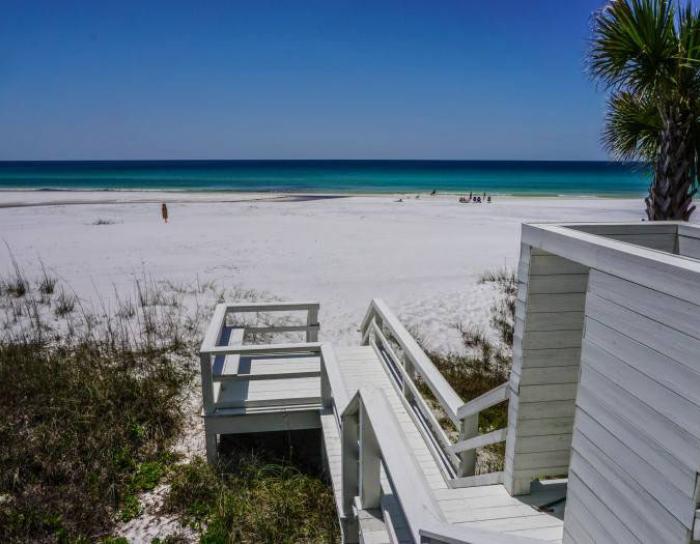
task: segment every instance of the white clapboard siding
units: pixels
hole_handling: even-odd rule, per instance
[[[626,477],[634,480],[648,493],[664,504],[671,513],[687,526],[692,525],[695,512],[693,503],[694,491],[691,478],[680,484],[686,488],[681,489],[672,483],[666,476],[666,463],[655,465],[649,463],[615,436],[608,431],[589,416],[580,413],[577,417],[576,426],[577,433],[576,438],[573,442],[573,448],[584,452],[586,448],[593,447],[610,459],[617,460],[619,465],[616,470],[625,473]]]
[[[565,474],[568,466],[584,317],[585,296],[588,280],[588,270],[575,262],[523,245],[520,263],[513,355],[513,366],[510,378],[511,398],[509,408],[509,428],[506,443],[504,482],[509,491],[515,494],[528,493],[531,479]]]
[[[572,543],[579,544],[588,542],[591,537],[596,544],[641,544],[641,540],[613,513],[612,509],[607,507],[578,477],[576,473],[572,471],[569,476],[569,488],[567,492],[567,507],[565,511],[565,533],[564,544]],[[570,534],[566,534],[573,513],[575,521]]]
[[[582,386],[577,401],[578,412],[577,417],[577,424],[590,425],[587,421],[592,420],[630,448],[637,455],[663,473],[665,478],[682,492],[687,494],[692,493],[695,471],[667,450],[667,446],[661,443],[657,437],[648,435],[643,422],[631,420],[628,415],[621,412],[613,399],[596,390]]]
[[[578,448],[573,450],[570,471],[589,487],[602,505],[611,510],[618,519],[628,527],[633,534],[643,542],[651,544],[666,544],[688,542],[690,531],[685,527],[653,498],[645,494],[642,489],[634,480],[626,479],[621,471],[609,459],[597,454],[594,450],[581,448],[581,453]],[[570,487],[576,490],[576,486],[570,482]],[[589,504],[594,505],[596,501],[592,499]],[[579,445],[575,439],[574,443]]]
[[[590,289],[599,297],[642,315],[648,318],[662,323],[695,338],[700,338],[700,315],[696,304],[654,290],[610,275],[594,271],[590,277]]]
[[[645,345],[654,350],[664,354],[693,369],[698,369],[698,353],[700,353],[700,341],[667,325],[662,322],[651,320],[642,315],[617,305],[611,303],[591,292],[586,307],[590,317]]]
[[[686,236],[679,236],[678,243],[678,253],[683,256],[686,256],[700,259],[700,239],[692,237]]]
[[[572,509],[571,526],[566,529],[565,542],[588,542],[590,537],[597,541],[608,530],[610,542],[690,543],[697,504],[697,473],[700,469],[700,336],[693,326],[700,321],[700,307],[683,300],[593,269],[590,274],[586,308],[585,334],[582,346],[580,382],[576,399],[577,408],[573,435],[567,510]],[[601,519],[608,519],[601,529]]]
[[[678,251],[679,255],[700,259],[700,229],[690,225],[683,224],[678,226]]]

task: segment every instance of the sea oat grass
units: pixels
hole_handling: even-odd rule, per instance
[[[249,454],[223,462],[217,467],[210,466],[200,457],[187,464],[175,467],[170,479],[171,488],[165,503],[166,512],[181,514],[184,521],[200,531],[202,544],[258,543],[275,544],[320,543],[336,543],[340,537],[332,488],[318,476],[303,473],[286,461],[270,462],[261,456]]]
[[[517,293],[517,281],[514,273],[507,268],[485,273],[480,279],[480,283],[496,284],[499,296],[491,308],[490,323],[497,340],[489,339],[493,337],[474,325],[460,326],[459,331],[461,335],[463,351],[443,353],[427,349],[420,333],[413,333],[431,360],[460,397],[466,402],[479,396],[504,383],[508,380],[512,363],[512,348],[515,317],[515,301]],[[482,433],[505,427],[507,423],[508,403],[504,402],[479,413],[479,428]],[[477,469],[482,472],[502,470],[505,451],[502,443],[477,450],[478,458]],[[456,438],[457,431],[442,410],[427,385],[419,380],[418,385],[419,389],[434,409],[441,425]]]
[[[81,307],[74,298],[56,301],[54,312],[58,320],[46,320],[47,305],[29,295],[19,307],[11,292],[1,303],[6,315],[0,338],[0,524],[0,542],[92,542],[110,533],[116,519],[139,514],[138,494],[151,489],[164,472],[163,465],[171,460],[167,453],[183,426],[182,400],[193,374],[187,361],[193,356],[180,322],[154,310],[129,321],[108,315],[102,320]],[[147,321],[152,331],[146,333],[143,326]]]

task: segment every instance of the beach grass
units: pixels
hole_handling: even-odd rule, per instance
[[[175,466],[169,480],[171,485],[164,507],[167,513],[180,515],[184,521],[199,532],[202,544],[227,544],[236,542],[276,544],[311,543],[328,544],[338,542],[339,532],[332,489],[320,476],[303,472],[288,461],[266,458],[265,453],[260,451],[226,459],[214,468],[199,456],[187,464]]]
[[[185,325],[170,313],[137,305],[133,319],[87,312],[74,295],[47,278],[45,270],[35,289],[17,266],[12,276],[3,280],[4,289],[0,302],[0,451],[0,541],[9,543],[40,542],[92,542],[108,536],[116,520],[140,514],[138,494],[153,488],[172,459],[170,451],[183,426],[183,398],[195,375],[189,364],[194,349],[193,337],[184,332]]]
[[[235,542],[336,542],[339,535],[332,491],[325,479],[295,458],[268,456],[256,449],[229,456],[219,467],[210,467],[200,457],[185,463],[173,452],[185,429],[188,410],[195,410],[196,347],[205,320],[198,307],[186,309],[182,297],[209,291],[216,299],[227,296],[213,285],[197,285],[192,293],[189,289],[156,283],[144,277],[136,280],[132,296],[115,295],[116,306],[102,301],[97,311],[87,309],[69,287],[52,280],[42,265],[42,276],[31,282],[17,265],[10,277],[0,279],[4,287],[0,299],[0,445],[0,542],[14,544],[29,542],[123,544],[127,539],[113,535],[116,526],[144,515],[177,516],[209,544]],[[162,510],[146,512],[142,498],[162,484],[171,487]],[[160,537],[159,544],[178,544],[184,537],[176,533]],[[261,294],[248,291],[235,293],[234,298],[256,298]],[[20,284],[27,288],[21,295],[5,286]]]
[[[412,331],[414,335],[430,359],[463,401],[467,402],[508,381],[512,362],[512,349],[515,318],[515,304],[517,292],[517,284],[515,273],[507,268],[484,273],[480,279],[480,283],[494,284],[499,292],[497,298],[490,310],[491,335],[474,325],[459,325],[463,350],[443,352],[428,349],[419,332]],[[505,452],[504,444],[500,443],[495,445],[477,450],[477,472],[487,472],[502,470]],[[507,401],[479,413],[479,429],[482,434],[507,426],[508,405]],[[436,400],[427,385],[419,382],[419,388],[438,415],[441,425],[449,432],[455,435],[457,431]]]

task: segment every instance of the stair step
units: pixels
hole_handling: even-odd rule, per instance
[[[330,410],[326,409],[321,414],[320,418],[326,459],[328,472],[331,479],[336,505],[339,515],[342,511],[342,475],[341,454],[342,446],[339,431],[334,413]]]
[[[220,363],[215,362],[213,372],[213,381],[258,380],[287,379],[291,377],[309,377],[320,376],[320,360],[319,356],[303,355],[282,355],[278,356],[272,355],[251,357],[234,355],[225,357]]]
[[[220,384],[216,398],[215,408],[230,408],[276,406],[308,404],[320,404],[320,377],[300,377],[292,376],[284,380],[274,379],[259,379],[255,380],[243,379],[232,381],[225,381]]]

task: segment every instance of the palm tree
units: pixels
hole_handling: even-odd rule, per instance
[[[683,8],[678,8],[669,0],[612,0],[593,17],[593,37],[589,60],[591,75],[610,91],[609,105],[603,141],[608,150],[620,160],[642,160],[653,165],[653,177],[645,203],[648,220],[687,220],[695,208],[691,200],[697,190],[700,155],[700,12],[693,10],[690,2]]]

